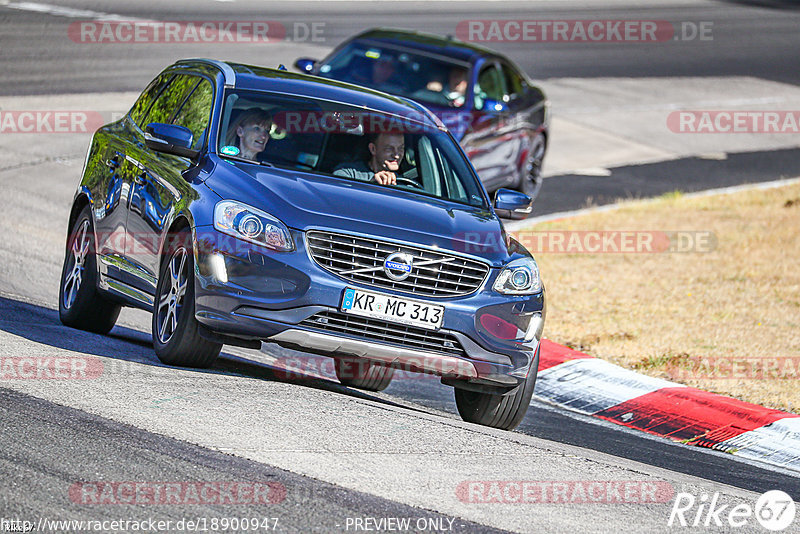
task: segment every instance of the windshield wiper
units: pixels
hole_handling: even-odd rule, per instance
[[[268,162],[264,161],[252,160],[236,156],[224,154],[219,154],[221,157],[232,160],[247,163],[260,165],[273,168],[276,166]]]

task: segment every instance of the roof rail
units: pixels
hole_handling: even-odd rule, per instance
[[[235,73],[231,67],[225,62],[213,59],[203,58],[193,58],[191,59],[185,59],[175,62],[178,64],[185,64],[187,63],[198,62],[210,65],[215,67],[221,71],[224,77],[224,85],[232,89],[235,85]]]

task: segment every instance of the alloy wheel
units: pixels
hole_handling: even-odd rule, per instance
[[[89,219],[84,220],[74,238],[70,250],[70,260],[63,283],[63,304],[65,309],[70,309],[74,303],[83,280],[86,259],[89,253],[90,244],[92,236],[89,232]]]
[[[177,329],[180,313],[183,307],[188,278],[188,271],[187,252],[185,248],[178,248],[171,257],[166,272],[168,279],[162,284],[159,296],[157,312],[158,338],[161,343],[166,344]]]

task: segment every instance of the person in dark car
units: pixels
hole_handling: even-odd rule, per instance
[[[397,132],[382,132],[375,134],[371,134],[368,138],[368,148],[370,156],[369,161],[356,161],[343,163],[336,167],[333,174],[337,176],[350,178],[362,181],[371,181],[383,185],[396,185],[397,177],[399,173],[400,163],[404,157],[405,149],[404,134]]]
[[[433,80],[427,83],[427,90],[443,93],[453,107],[461,107],[465,102],[465,98],[468,84],[467,77],[467,69],[457,66],[450,69],[448,76],[447,86],[445,88],[439,80]]]
[[[352,73],[350,81],[357,84],[380,89],[385,92],[391,92],[404,91],[406,86],[402,74],[397,58],[391,55],[383,54],[376,58],[372,57],[367,59],[367,63],[361,68],[357,69]]]
[[[226,144],[238,148],[240,152],[237,156],[256,161],[259,153],[264,151],[270,138],[270,132],[272,125],[272,119],[269,113],[258,107],[248,109],[240,113],[228,130],[226,138]]]

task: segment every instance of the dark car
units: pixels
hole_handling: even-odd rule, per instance
[[[440,121],[420,104],[349,84],[277,70],[209,60],[181,60],[156,77],[123,118],[95,132],[69,217],[65,259],[60,286],[59,311],[63,324],[100,333],[111,330],[123,305],[151,311],[155,354],[168,365],[210,367],[225,344],[259,349],[262,341],[336,358],[336,374],[344,385],[377,391],[389,386],[395,367],[439,375],[444,383],[455,387],[457,407],[463,419],[500,428],[514,428],[526,413],[536,379],[545,309],[544,289],[533,256],[505,233],[499,217],[521,218],[530,212],[531,198],[512,190],[499,190],[492,203],[460,147]],[[376,169],[375,145],[395,152],[395,173]],[[376,181],[379,171],[397,178],[383,185]],[[363,147],[374,156],[364,161]]]
[[[451,38],[395,29],[373,29],[360,34],[344,42],[320,62],[306,57],[296,61],[295,66],[302,72],[353,83],[409,98],[424,105],[440,117],[467,154],[486,188],[490,192],[502,187],[514,188],[533,197],[537,196],[541,183],[542,165],[548,142],[548,105],[544,93],[508,58],[488,49]]]

